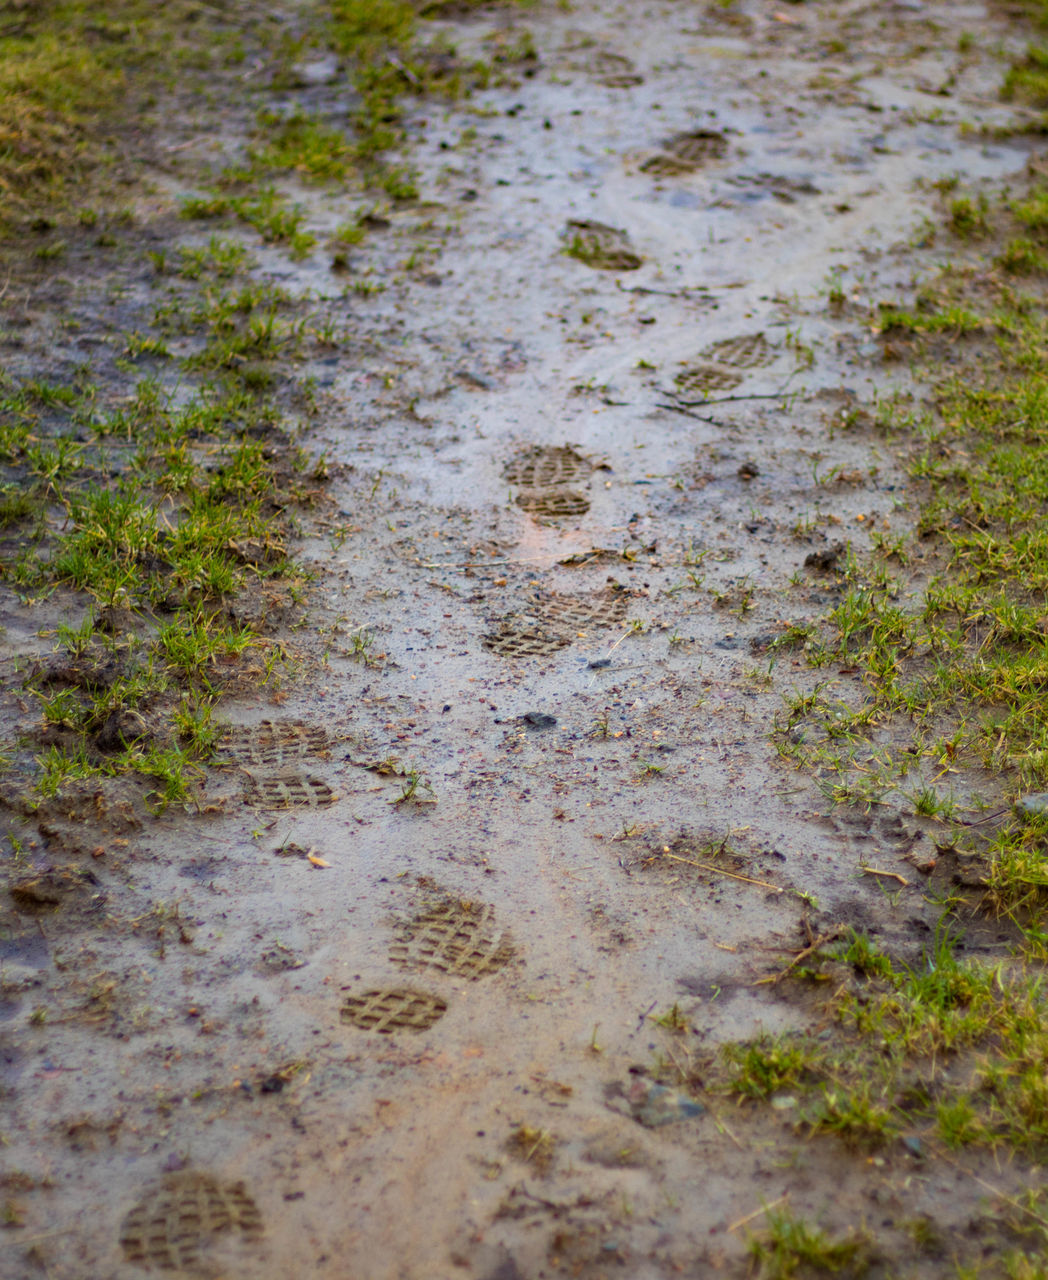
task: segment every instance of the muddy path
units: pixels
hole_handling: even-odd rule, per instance
[[[590,5],[476,13],[431,24],[467,57],[530,35],[535,50],[506,83],[454,104],[412,101],[407,120],[419,199],[384,206],[336,270],[323,247],[297,259],[239,226],[221,228],[251,250],[255,280],[287,290],[333,338],[282,369],[313,396],[298,442],[329,467],[326,506],[303,523],[297,557],[314,575],[301,608],[274,622],[298,674],[222,700],[223,735],[196,807],[152,816],[112,787],[73,788],[11,824],[22,852],[1,935],[5,1192],[17,1225],[0,1240],[0,1272],[17,1277],[183,1275],[527,1278],[741,1274],[763,1205],[782,1204],[836,1236],[861,1227],[873,1235],[872,1274],[939,1275],[997,1245],[989,1186],[1015,1195],[1030,1174],[975,1152],[940,1162],[898,1142],[873,1155],[806,1134],[788,1092],[758,1111],[700,1086],[721,1045],[797,1028],[825,1030],[818,986],[780,980],[816,942],[852,925],[917,958],[936,929],[935,827],[898,797],[874,810],[836,806],[811,778],[778,761],[768,736],[785,703],[828,677],[779,644],[789,620],[819,617],[838,600],[837,562],[913,526],[914,500],[888,447],[840,424],[909,380],[868,329],[867,308],[935,261],[921,224],[934,180],[1019,173],[1031,148],[959,128],[1001,122],[999,24],[981,5],[835,3]],[[41,275],[19,302],[26,328],[4,358],[14,376],[84,358],[108,326],[147,331],[160,288],[142,265],[145,250],[205,247],[215,226],[177,219],[178,202],[204,188],[195,148],[236,156],[250,119],[231,96],[220,130],[203,102],[162,131],[126,255]],[[67,598],[28,602],[4,586],[2,637],[12,733],[34,725],[17,673],[49,656]],[[351,90],[338,68],[277,86],[248,87],[276,108],[336,117]],[[311,227],[325,233],[368,205],[358,192],[287,184]],[[918,1251],[912,1223],[932,1220],[950,1247]],[[967,945],[992,950],[1008,934],[983,920]],[[845,696],[855,673],[828,673]]]

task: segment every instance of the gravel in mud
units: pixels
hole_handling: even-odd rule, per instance
[[[331,465],[324,514],[306,523],[296,554],[315,575],[303,613],[274,597],[253,602],[301,667],[282,687],[232,679],[199,813],[150,814],[113,779],[11,813],[28,851],[5,891],[0,948],[2,1199],[19,1227],[0,1239],[0,1272],[13,1277],[286,1276],[412,1280],[741,1275],[763,1204],[782,1203],[836,1235],[865,1225],[877,1241],[870,1274],[950,1275],[949,1250],[915,1252],[909,1223],[927,1218],[978,1249],[996,1238],[983,1184],[1016,1195],[1021,1175],[982,1156],[933,1165],[900,1143],[869,1157],[798,1131],[788,1098],[771,1114],[700,1092],[697,1067],[727,1042],[820,1023],[815,987],[777,980],[816,939],[851,923],[916,957],[938,918],[917,865],[933,849],[934,827],[911,814],[835,813],[813,782],[776,762],[767,737],[785,693],[809,691],[817,678],[790,650],[768,652],[788,616],[817,616],[836,601],[842,547],[913,524],[894,459],[872,436],[834,432],[843,414],[908,378],[846,311],[911,277],[925,183],[958,172],[992,178],[1021,170],[1028,148],[958,129],[1001,118],[995,23],[976,4],[594,4],[466,11],[431,24],[467,56],[526,26],[539,54],[535,73],[453,104],[413,99],[406,111],[420,200],[389,205],[347,257],[351,290],[322,245],[300,260],[240,229],[258,278],[306,301],[315,325],[333,324],[341,346],[278,367],[316,390],[299,442]],[[175,218],[179,201],[201,187],[192,148],[235,156],[251,117],[234,96],[228,108],[190,101],[137,206],[130,250],[41,273],[3,347],[7,370],[21,377],[65,374],[121,327],[147,329],[157,294],[143,252],[205,245],[214,228]],[[25,662],[48,663],[65,597],[27,604],[5,585],[0,603],[9,734],[36,724],[20,688]],[[292,85],[231,79],[229,93],[344,116],[351,91],[336,62],[318,59]],[[328,231],[358,212],[359,194],[291,184],[309,224]],[[845,314],[827,309],[827,280],[846,270]],[[676,1063],[692,1092],[653,1081]],[[961,9],[977,50],[955,49]],[[896,876],[889,894],[863,864]]]

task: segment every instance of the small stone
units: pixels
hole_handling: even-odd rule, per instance
[[[554,727],[557,723],[556,717],[540,712],[528,712],[521,716],[521,722],[531,728],[542,730],[548,729]]]
[[[313,87],[333,83],[338,77],[340,69],[338,59],[330,56],[320,59],[293,64],[289,71],[294,84],[300,87]]]
[[[1029,794],[1015,803],[1015,810],[1021,817],[1036,817],[1048,815],[1048,792]]]
[[[706,1110],[703,1105],[667,1087],[639,1077],[631,1085],[625,1095],[633,1118],[643,1126],[653,1128],[699,1116]]]
[[[838,542],[827,548],[811,552],[804,561],[804,566],[823,572],[830,572],[836,568],[839,559],[845,550],[844,544]]]

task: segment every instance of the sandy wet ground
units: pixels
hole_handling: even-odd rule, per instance
[[[351,258],[352,279],[384,283],[383,293],[349,292],[321,251],[302,263],[254,244],[260,277],[305,296],[342,345],[288,372],[315,379],[319,407],[302,444],[330,460],[332,503],[300,549],[315,574],[306,629],[286,636],[307,664],[302,679],[223,704],[231,729],[197,815],[148,816],[89,795],[40,814],[34,865],[62,865],[72,841],[103,852],[56,912],[8,908],[3,941],[5,1165],[25,1226],[0,1242],[0,1271],[20,1277],[138,1276],[145,1269],[208,1276],[518,1277],[736,1275],[763,1204],[780,1203],[834,1231],[871,1230],[880,1274],[948,1275],[943,1257],[916,1257],[906,1223],[926,1213],[947,1232],[987,1232],[980,1157],[932,1166],[900,1145],[872,1157],[805,1139],[788,1096],[770,1117],[701,1091],[704,1067],[722,1043],[820,1023],[819,992],[775,979],[813,940],[852,923],[917,956],[939,913],[915,864],[932,847],[931,828],[905,809],[837,810],[810,780],[777,762],[768,736],[785,697],[826,677],[771,644],[791,618],[816,617],[836,601],[835,558],[915,519],[892,455],[870,435],[839,430],[843,418],[908,378],[869,332],[865,309],[935,260],[920,223],[934,179],[1019,172],[1029,151],[958,129],[1004,118],[983,5],[854,3],[544,7],[438,25],[467,53],[530,30],[538,57],[516,81],[451,107],[415,103],[409,125],[421,200],[391,212]],[[175,162],[158,170],[139,219],[196,244],[211,232],[169,220],[187,177]],[[7,656],[50,652],[35,615],[6,598]],[[313,226],[330,228],[347,217],[346,195],[297,188]],[[282,91],[287,103],[336,114],[349,88],[338,78],[323,87]],[[152,287],[127,267],[124,305],[147,307]],[[45,293],[34,340],[12,362],[38,359],[50,321]],[[676,1065],[693,1083],[661,1094],[652,1077]],[[204,107],[171,145],[209,130]],[[232,155],[240,141],[233,119],[218,144]],[[863,865],[895,874],[891,894]],[[854,673],[829,673],[847,697]]]

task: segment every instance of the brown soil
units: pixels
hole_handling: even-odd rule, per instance
[[[741,1275],[762,1205],[779,1201],[834,1234],[864,1226],[875,1242],[870,1275],[945,1276],[1006,1238],[985,1187],[1017,1193],[1022,1175],[982,1154],[935,1162],[902,1143],[871,1153],[808,1138],[794,1111],[749,1108],[702,1089],[702,1067],[724,1042],[821,1023],[820,990],[774,978],[821,932],[856,923],[897,956],[919,956],[939,913],[920,870],[936,829],[910,812],[835,812],[813,781],[777,763],[767,737],[784,695],[816,683],[799,658],[767,652],[787,617],[818,616],[838,598],[837,557],[914,521],[898,466],[869,432],[837,432],[841,414],[908,380],[854,316],[933,258],[912,243],[932,178],[1009,175],[1027,163],[1025,143],[989,143],[957,125],[999,121],[1000,27],[975,4],[873,3],[599,3],[463,13],[436,24],[468,55],[505,28],[531,30],[540,59],[535,74],[453,105],[420,100],[408,108],[421,200],[388,208],[350,259],[351,279],[383,281],[384,293],[349,292],[323,247],[299,262],[240,227],[264,281],[282,284],[343,336],[281,376],[315,380],[317,411],[302,423],[301,445],[331,460],[331,479],[294,552],[316,575],[303,612],[272,588],[233,607],[267,624],[302,674],[264,685],[255,656],[230,672],[220,712],[229,729],[192,812],[151,813],[136,784],[102,780],[42,801],[30,791],[39,724],[21,685],[33,663],[53,682],[106,681],[111,672],[57,661],[49,631],[83,611],[71,596],[31,602],[0,586],[5,730],[17,747],[6,819],[25,852],[6,856],[0,918],[2,1198],[9,1203],[0,1270],[13,1280],[180,1275],[418,1280]],[[148,328],[155,295],[142,261],[147,248],[205,244],[213,229],[174,216],[202,173],[192,148],[237,153],[250,113],[176,98],[152,150],[158,161],[114,250],[73,245],[63,263],[18,268],[20,329],[4,326],[3,361],[13,377],[61,377],[129,330]],[[649,1124],[649,1074],[677,1062],[705,1111]],[[318,228],[342,223],[365,203],[360,192],[288,185]],[[338,116],[351,91],[343,75],[321,86],[270,89],[262,64],[258,92]],[[846,268],[847,308],[827,307],[827,280]],[[99,724],[100,753],[138,728]],[[862,864],[904,876],[890,895]],[[956,52],[959,8],[975,51]],[[675,1005],[689,1031],[655,1022]]]

